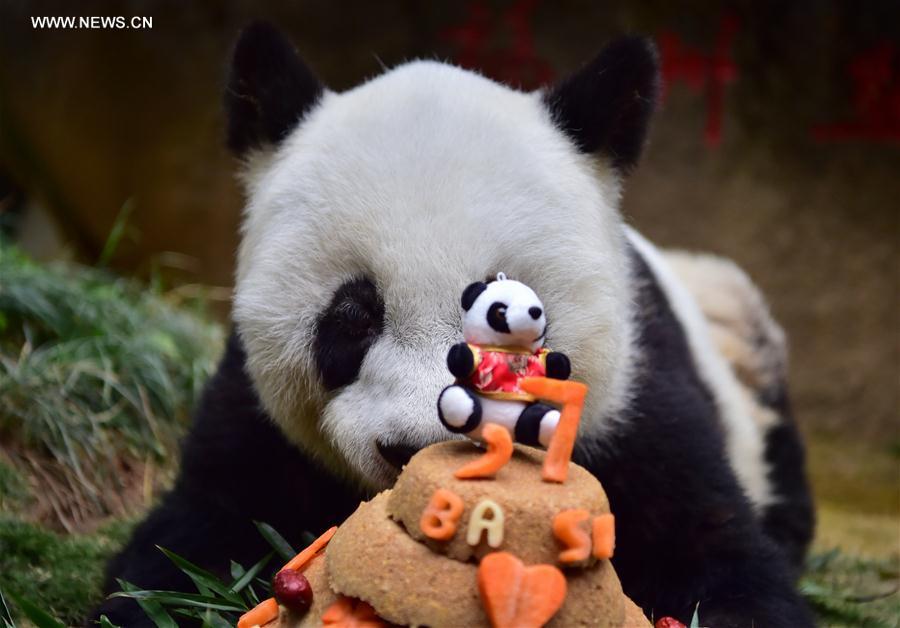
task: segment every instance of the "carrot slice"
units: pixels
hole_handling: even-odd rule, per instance
[[[600,560],[612,558],[615,546],[615,527],[613,514],[607,513],[594,518],[592,524],[593,548],[593,555]]]
[[[333,526],[319,537],[281,568],[284,570],[300,570],[326,546],[337,530],[337,526]]]
[[[341,596],[325,610],[322,616],[323,625],[334,625],[344,620],[352,614],[353,606],[353,600],[347,597]]]
[[[542,470],[543,481],[562,483],[566,480],[569,463],[574,446],[581,414],[588,388],[584,383],[538,377],[528,377],[520,380],[520,388],[536,397],[562,405],[560,420],[549,446]]]
[[[347,597],[341,596],[322,614],[322,625],[337,628],[382,628],[386,625],[377,615],[373,607],[365,601]]]
[[[513,444],[509,432],[504,428],[496,424],[486,423],[482,430],[482,437],[487,445],[487,451],[477,459],[457,469],[454,475],[457,479],[487,478],[492,477],[510,460],[513,450]]]
[[[442,541],[450,540],[456,533],[458,520],[464,511],[464,503],[458,495],[448,489],[438,488],[432,496],[428,504],[422,513],[419,524],[423,533],[430,538]]]
[[[511,625],[515,617],[518,596],[524,574],[524,566],[520,560],[509,552],[493,552],[484,557],[480,563],[477,574],[478,587],[486,613],[493,627]]]
[[[237,628],[250,628],[263,625],[278,618],[279,614],[279,608],[275,598],[268,598],[246,613],[241,616],[237,624]]]
[[[559,561],[566,564],[579,563],[588,559],[591,554],[591,538],[581,525],[589,519],[590,515],[585,509],[571,509],[559,512],[553,519],[552,526],[554,534],[567,548],[561,552],[558,557]]]
[[[559,569],[551,565],[536,565],[527,567],[513,554],[506,552],[494,552],[484,557],[479,566],[477,574],[479,590],[486,613],[493,628],[538,628],[548,622],[562,605],[566,597],[567,585],[565,577]]]

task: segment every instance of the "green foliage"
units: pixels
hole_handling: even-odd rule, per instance
[[[263,522],[253,521],[260,533],[285,562],[292,559],[297,553],[283,536],[279,533],[271,526]]]
[[[16,450],[59,463],[67,489],[97,512],[104,512],[107,489],[115,485],[124,462],[145,460],[149,452],[161,459],[174,448],[193,404],[212,369],[222,341],[221,328],[168,301],[164,295],[144,290],[135,282],[118,278],[101,270],[69,264],[43,265],[30,261],[14,247],[0,241],[0,399],[0,436]]]
[[[25,616],[38,628],[66,628],[64,624],[53,617],[41,608],[27,599],[20,598],[14,594],[10,594],[11,598],[22,611]]]
[[[900,619],[900,556],[880,559],[865,559],[844,554],[836,549],[811,556],[808,562],[806,574],[801,581],[800,589],[817,613],[821,626],[847,626],[881,628],[896,628]]]
[[[140,590],[126,582],[120,582],[123,591],[113,596],[134,598],[158,628],[167,628],[177,625],[176,617],[190,617],[201,621],[204,627],[216,628],[235,625],[241,614],[254,607],[263,599],[271,595],[271,583],[259,576],[267,567],[271,568],[273,559],[276,555],[283,561],[292,559],[297,554],[284,537],[268,524],[255,522],[259,532],[274,549],[248,569],[231,560],[231,582],[225,582],[213,574],[178,555],[163,548],[158,548],[194,583],[197,593],[154,590]],[[304,536],[313,536],[304,532]]]
[[[36,523],[55,511],[62,525],[91,523],[110,512],[123,513],[113,506],[141,494],[139,464],[150,457],[159,461],[158,466],[173,465],[175,445],[222,345],[221,327],[208,321],[198,304],[178,302],[171,296],[101,270],[70,264],[37,264],[0,238],[0,444],[0,596],[0,626],[25,625],[55,625],[54,617],[68,625],[78,625],[90,608],[99,602],[104,564],[126,539],[130,524],[117,521],[91,534],[58,535]]]
[[[26,480],[22,476],[14,467],[0,460],[0,512],[9,512],[20,509],[25,506],[29,500],[30,496]]]
[[[235,625],[240,616],[260,602],[261,598],[253,587],[254,582],[267,597],[271,592],[269,583],[257,576],[271,561],[275,552],[270,553],[248,569],[232,561],[231,566],[232,581],[227,583],[209,572],[172,552],[160,548],[171,561],[193,581],[198,593],[154,590],[140,590],[129,583],[120,581],[122,591],[113,596],[134,598],[158,628],[172,628],[178,625],[176,617],[189,617],[200,621],[204,627],[216,628]]]
[[[690,624],[687,628],[700,628],[699,617],[699,602],[695,607],[694,613],[693,613]]]
[[[19,609],[23,615],[30,617],[29,608],[36,607],[58,618],[68,625],[77,625],[88,610],[100,600],[103,566],[112,553],[124,542],[130,528],[130,524],[118,523],[107,526],[92,535],[60,535],[43,529],[39,526],[3,516],[0,520],[0,590],[6,597],[6,601]],[[27,602],[24,607],[19,601]]]

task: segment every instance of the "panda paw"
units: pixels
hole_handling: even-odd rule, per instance
[[[477,427],[481,421],[482,408],[477,398],[463,387],[456,385],[451,385],[443,390],[438,399],[438,413],[440,421],[450,431],[454,433],[468,433]]]
[[[448,368],[453,375],[460,379],[468,377],[475,368],[474,355],[469,346],[465,343],[459,343],[450,348],[447,358],[447,362]]]
[[[549,352],[546,357],[546,371],[547,377],[560,380],[567,380],[571,373],[571,365],[567,356],[560,352]]]

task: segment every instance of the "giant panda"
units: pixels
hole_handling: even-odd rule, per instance
[[[688,623],[696,608],[705,626],[809,626],[813,619],[793,586],[814,526],[801,445],[790,412],[782,375],[747,383],[723,350],[730,336],[714,333],[697,297],[707,292],[698,261],[666,254],[624,223],[618,208],[624,180],[639,158],[659,87],[654,46],[642,38],[617,39],[568,79],[536,92],[517,91],[466,70],[433,61],[407,62],[341,94],[324,87],[276,28],[260,22],[245,29],[235,47],[226,97],[228,144],[240,161],[246,197],[233,307],[233,329],[217,372],[208,384],[183,447],[180,473],[172,490],[135,530],[129,544],[108,566],[107,592],[116,591],[119,577],[142,588],[191,590],[191,583],[155,548],[164,546],[214,572],[227,573],[230,559],[251,565],[268,551],[252,522],[265,520],[298,546],[303,532],[318,533],[348,516],[362,500],[389,486],[412,454],[430,443],[456,437],[436,417],[436,398],[450,381],[444,357],[462,335],[458,296],[466,285],[504,272],[536,290],[546,307],[548,345],[570,357],[573,379],[590,385],[574,457],[603,483],[618,523],[615,565],[625,591],[651,617],[672,616]],[[771,332],[752,335],[745,350],[751,353],[781,342],[763,304],[745,312],[734,297],[735,319]],[[112,597],[95,610],[122,626],[150,625],[134,602]],[[725,271],[720,286],[743,285]]]

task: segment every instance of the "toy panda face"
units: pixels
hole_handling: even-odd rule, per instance
[[[623,230],[616,208],[621,170],[602,155],[588,155],[561,129],[545,94],[517,92],[470,72],[434,62],[409,62],[343,94],[308,87],[311,76],[285,41],[270,28],[245,33],[236,50],[230,94],[230,145],[246,162],[247,202],[238,262],[233,315],[247,355],[246,368],[268,413],[291,441],[352,478],[379,490],[395,479],[402,454],[451,437],[438,422],[435,403],[440,390],[450,382],[444,360],[449,347],[460,340],[461,322],[458,295],[474,278],[495,276],[500,269],[530,285],[546,300],[548,312],[532,319],[528,309],[542,306],[533,292],[515,282],[494,282],[464,319],[468,335],[491,342],[537,342],[547,319],[554,320],[548,343],[571,356],[575,376],[591,385],[586,414],[598,425],[625,400],[628,377],[628,347],[631,340],[629,269]],[[505,303],[508,335],[489,324],[493,303]],[[280,131],[277,122],[291,108],[297,112]],[[278,65],[270,61],[286,54],[293,57]],[[275,102],[265,86],[276,83]]]
[[[535,351],[542,347],[547,333],[547,323],[543,304],[531,288],[517,281],[506,279],[502,279],[486,283],[478,282],[469,286],[463,294],[463,336],[466,342],[473,344],[520,347]]]

